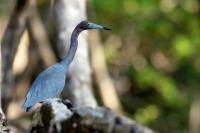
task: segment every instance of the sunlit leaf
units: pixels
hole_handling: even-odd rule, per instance
[[[174,48],[177,55],[177,56],[182,57],[186,57],[190,56],[193,52],[193,47],[190,41],[187,37],[183,36],[177,36],[179,37],[175,38],[174,44]]]

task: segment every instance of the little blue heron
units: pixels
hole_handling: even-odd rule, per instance
[[[67,72],[69,65],[72,61],[75,55],[78,44],[78,35],[83,31],[89,29],[96,29],[111,30],[110,28],[92,23],[87,21],[82,21],[77,25],[72,33],[71,38],[70,47],[68,52],[64,58],[63,59],[63,60],[51,66],[39,74],[38,76],[33,83],[26,96],[26,98],[24,102],[23,107],[26,111],[26,112],[30,111],[33,106],[37,103],[39,102],[43,102],[47,99],[59,96],[63,89],[65,84],[65,80],[67,75]]]

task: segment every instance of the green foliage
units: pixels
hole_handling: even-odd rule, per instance
[[[6,8],[4,4],[0,2],[0,18],[1,18],[5,16],[5,8]]]
[[[161,74],[161,73],[150,67],[148,67],[141,70],[142,71],[137,71],[137,76],[135,78],[138,82],[139,86],[140,84],[143,88],[145,87],[152,86],[156,89],[158,90],[158,91],[163,97],[167,104],[169,104],[169,106],[177,106],[179,103],[178,94],[177,89],[173,80],[170,78],[166,76]]]
[[[107,55],[108,63],[111,67],[110,72],[114,77],[124,75],[128,77],[131,83],[131,85],[128,91],[121,95],[125,111],[127,115],[141,123],[146,124],[162,133],[173,132],[187,132],[188,128],[189,111],[197,89],[200,85],[200,65],[199,61],[200,55],[200,17],[196,16],[198,7],[199,8],[196,0],[183,0],[179,1],[171,0],[108,0],[104,1],[100,0],[93,0],[93,4],[96,14],[97,21],[100,23],[106,23],[114,29],[114,33],[122,39],[123,44],[117,50],[114,46],[114,44],[110,47],[105,46],[105,54]],[[155,53],[161,53],[155,58]],[[134,50],[130,50],[134,46]],[[129,105],[131,101],[133,105]],[[116,69],[119,72],[116,74]]]
[[[188,57],[192,55],[193,52],[194,54],[194,49],[192,48],[195,48],[191,45],[191,41],[186,37],[182,36],[179,36],[175,38],[174,41],[174,45],[173,49],[174,49],[176,54],[177,54],[176,56],[181,58]]]
[[[155,105],[150,105],[152,104],[148,105],[146,105],[148,106],[141,109],[138,109],[138,110],[135,114],[134,116],[135,120],[142,124],[147,124],[151,122],[156,120],[159,116],[160,111],[159,110],[157,106]]]

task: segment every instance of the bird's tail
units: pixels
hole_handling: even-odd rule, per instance
[[[29,112],[30,111],[32,107],[26,107],[25,110],[27,112]]]
[[[29,112],[31,110],[32,106],[28,106],[26,100],[28,99],[25,99],[25,100],[22,107],[23,107],[26,112]]]

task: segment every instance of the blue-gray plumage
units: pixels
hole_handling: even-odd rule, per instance
[[[69,65],[72,61],[74,57],[78,44],[78,36],[81,31],[89,29],[98,29],[111,30],[111,29],[104,26],[98,25],[90,22],[84,21],[82,21],[77,25],[72,33],[71,38],[70,46],[69,50],[67,54],[62,61],[51,66],[38,75],[38,76],[34,82],[33,83],[27,94],[26,98],[24,102],[23,107],[26,111],[30,111],[31,109],[36,103],[45,101],[46,99],[51,98],[58,96],[59,96],[63,89],[65,84],[65,80],[67,75],[67,70]]]

